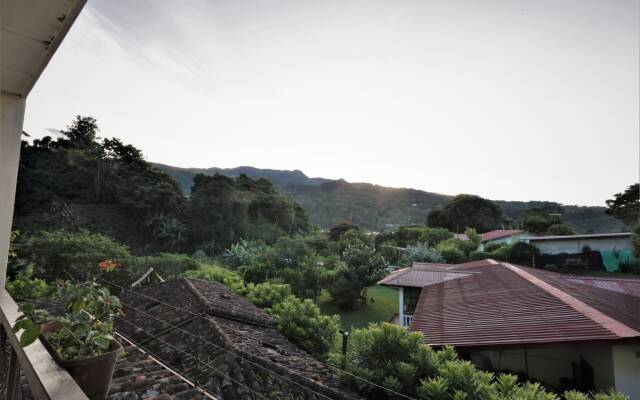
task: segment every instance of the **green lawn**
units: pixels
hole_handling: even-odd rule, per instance
[[[374,300],[369,302],[366,306],[356,310],[344,311],[334,306],[330,302],[331,298],[327,291],[323,291],[322,295],[318,298],[319,307],[324,314],[339,314],[341,317],[343,329],[348,330],[355,328],[365,327],[371,322],[390,322],[391,318],[398,312],[398,294],[397,290],[381,286],[373,286],[368,288],[368,298]]]

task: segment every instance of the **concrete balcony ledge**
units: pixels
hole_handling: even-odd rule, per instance
[[[14,334],[11,329],[19,315],[18,306],[9,294],[4,288],[0,288],[0,320],[2,327],[0,331],[0,369],[6,380],[0,384],[0,397],[9,400],[22,399],[22,387],[20,381],[21,371],[24,375],[34,399],[39,400],[88,400],[88,398],[69,374],[54,361],[52,357],[39,340],[24,349],[20,347],[19,340],[21,333]],[[10,350],[8,360],[4,350],[7,346]]]

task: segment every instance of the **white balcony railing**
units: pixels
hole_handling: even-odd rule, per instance
[[[0,383],[0,399],[17,400],[22,399],[21,373],[26,379],[30,390],[35,400],[88,400],[88,398],[69,374],[55,362],[39,340],[24,349],[19,345],[20,333],[14,335],[12,328],[16,319],[20,314],[16,303],[4,288],[0,288],[0,375],[4,378]]]
[[[410,327],[409,326],[412,321],[413,317],[412,315],[408,315],[404,314],[403,317],[402,326],[406,327]]]

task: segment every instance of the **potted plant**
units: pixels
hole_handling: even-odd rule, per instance
[[[68,371],[88,397],[92,400],[104,400],[107,396],[118,354],[122,352],[122,346],[113,337],[113,321],[116,315],[122,314],[120,299],[110,294],[109,290],[93,282],[74,284],[67,282],[58,282],[50,291],[49,295],[54,302],[64,307],[64,312],[55,316],[47,310],[37,309],[31,303],[21,304],[20,309],[23,314],[18,318],[13,329],[15,333],[24,328],[19,344],[24,347],[29,345],[39,338],[57,363]]]

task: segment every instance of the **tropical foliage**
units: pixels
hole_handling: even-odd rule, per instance
[[[21,315],[14,326],[14,332],[25,330],[20,338],[20,344],[24,347],[34,342],[42,333],[62,359],[69,360],[82,359],[100,355],[112,349],[111,344],[114,318],[122,312],[120,301],[117,297],[110,294],[109,290],[90,281],[85,283],[75,284],[68,282],[58,282],[54,288],[50,291],[51,299],[58,302],[64,306],[66,312],[61,315],[52,315],[47,310],[37,309],[30,303],[25,303],[20,306]],[[48,324],[52,329],[46,329]]]
[[[558,396],[545,390],[539,383],[520,382],[514,375],[498,375],[477,369],[468,361],[460,359],[455,351],[449,347],[436,351],[424,343],[422,335],[418,333],[410,333],[404,328],[386,323],[381,323],[353,331],[346,356],[334,353],[330,358],[334,364],[345,371],[338,376],[368,398],[373,400],[396,399],[405,396],[426,400],[559,400]],[[561,396],[566,400],[623,400],[626,396],[618,394],[596,394],[592,396],[570,391]]]

